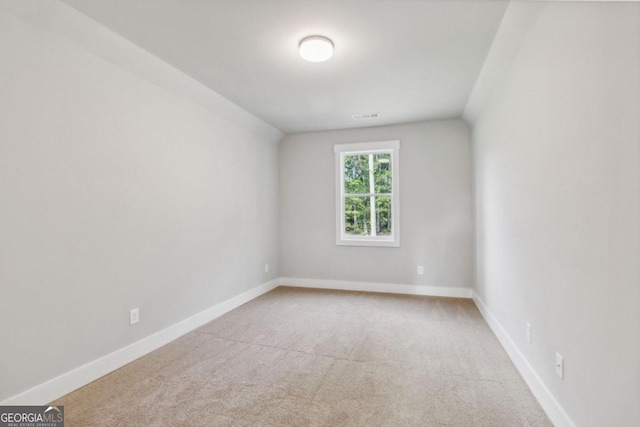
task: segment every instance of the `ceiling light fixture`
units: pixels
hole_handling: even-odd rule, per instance
[[[299,51],[302,58],[311,62],[322,62],[331,58],[333,53],[334,46],[331,40],[322,36],[308,36],[301,40],[299,46]]]

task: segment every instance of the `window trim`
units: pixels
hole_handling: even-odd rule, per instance
[[[335,162],[336,228],[336,245],[351,246],[400,247],[400,219],[399,178],[399,158],[400,140],[390,140],[388,141],[366,142],[361,143],[339,144],[334,144]],[[391,236],[366,236],[350,237],[346,235],[344,215],[345,204],[344,183],[344,164],[343,160],[346,155],[377,153],[375,152],[391,152],[392,175],[391,210]]]

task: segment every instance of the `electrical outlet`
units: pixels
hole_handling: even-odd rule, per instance
[[[526,338],[528,343],[532,343],[532,327],[531,323],[527,322],[526,323]]]
[[[419,275],[423,275],[424,273],[424,267],[422,266],[418,266],[417,269],[417,274]]]
[[[129,315],[129,321],[130,325],[133,325],[139,322],[139,308],[133,308],[135,309],[131,309]]]
[[[269,263],[265,264],[264,269],[265,273],[268,273],[269,271],[269,264],[267,264]]]
[[[559,353],[556,353],[556,361],[555,366],[556,374],[562,379],[564,379],[564,360],[563,356]]]

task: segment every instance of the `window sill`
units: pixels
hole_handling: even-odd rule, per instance
[[[336,239],[336,245],[341,246],[357,246],[380,247],[400,247],[399,241],[395,240],[378,240],[356,239]]]

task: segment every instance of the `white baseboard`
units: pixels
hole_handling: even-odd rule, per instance
[[[141,357],[162,346],[269,291],[280,285],[296,287],[404,294],[447,297],[472,298],[485,319],[547,414],[556,427],[575,427],[575,425],[524,357],[498,321],[489,311],[483,302],[470,288],[456,287],[441,287],[364,282],[281,277],[257,286],[237,296],[227,300],[156,333],[32,388],[0,402],[0,405],[40,405],[48,403],[85,385]]]
[[[276,279],[257,286],[235,297],[231,298],[160,331],[120,349],[106,355],[30,389],[0,402],[0,405],[43,405],[61,397],[137,359],[203,325],[278,286],[278,280]]]
[[[510,358],[552,422],[557,427],[575,427],[574,423],[535,371],[499,322],[493,315],[475,292],[473,294],[473,300],[486,321],[500,342]]]
[[[443,287],[412,285],[371,282],[344,281],[338,280],[310,279],[300,278],[280,277],[279,284],[283,286],[310,288],[374,292],[404,294],[445,297],[472,298],[472,289],[461,287]]]

